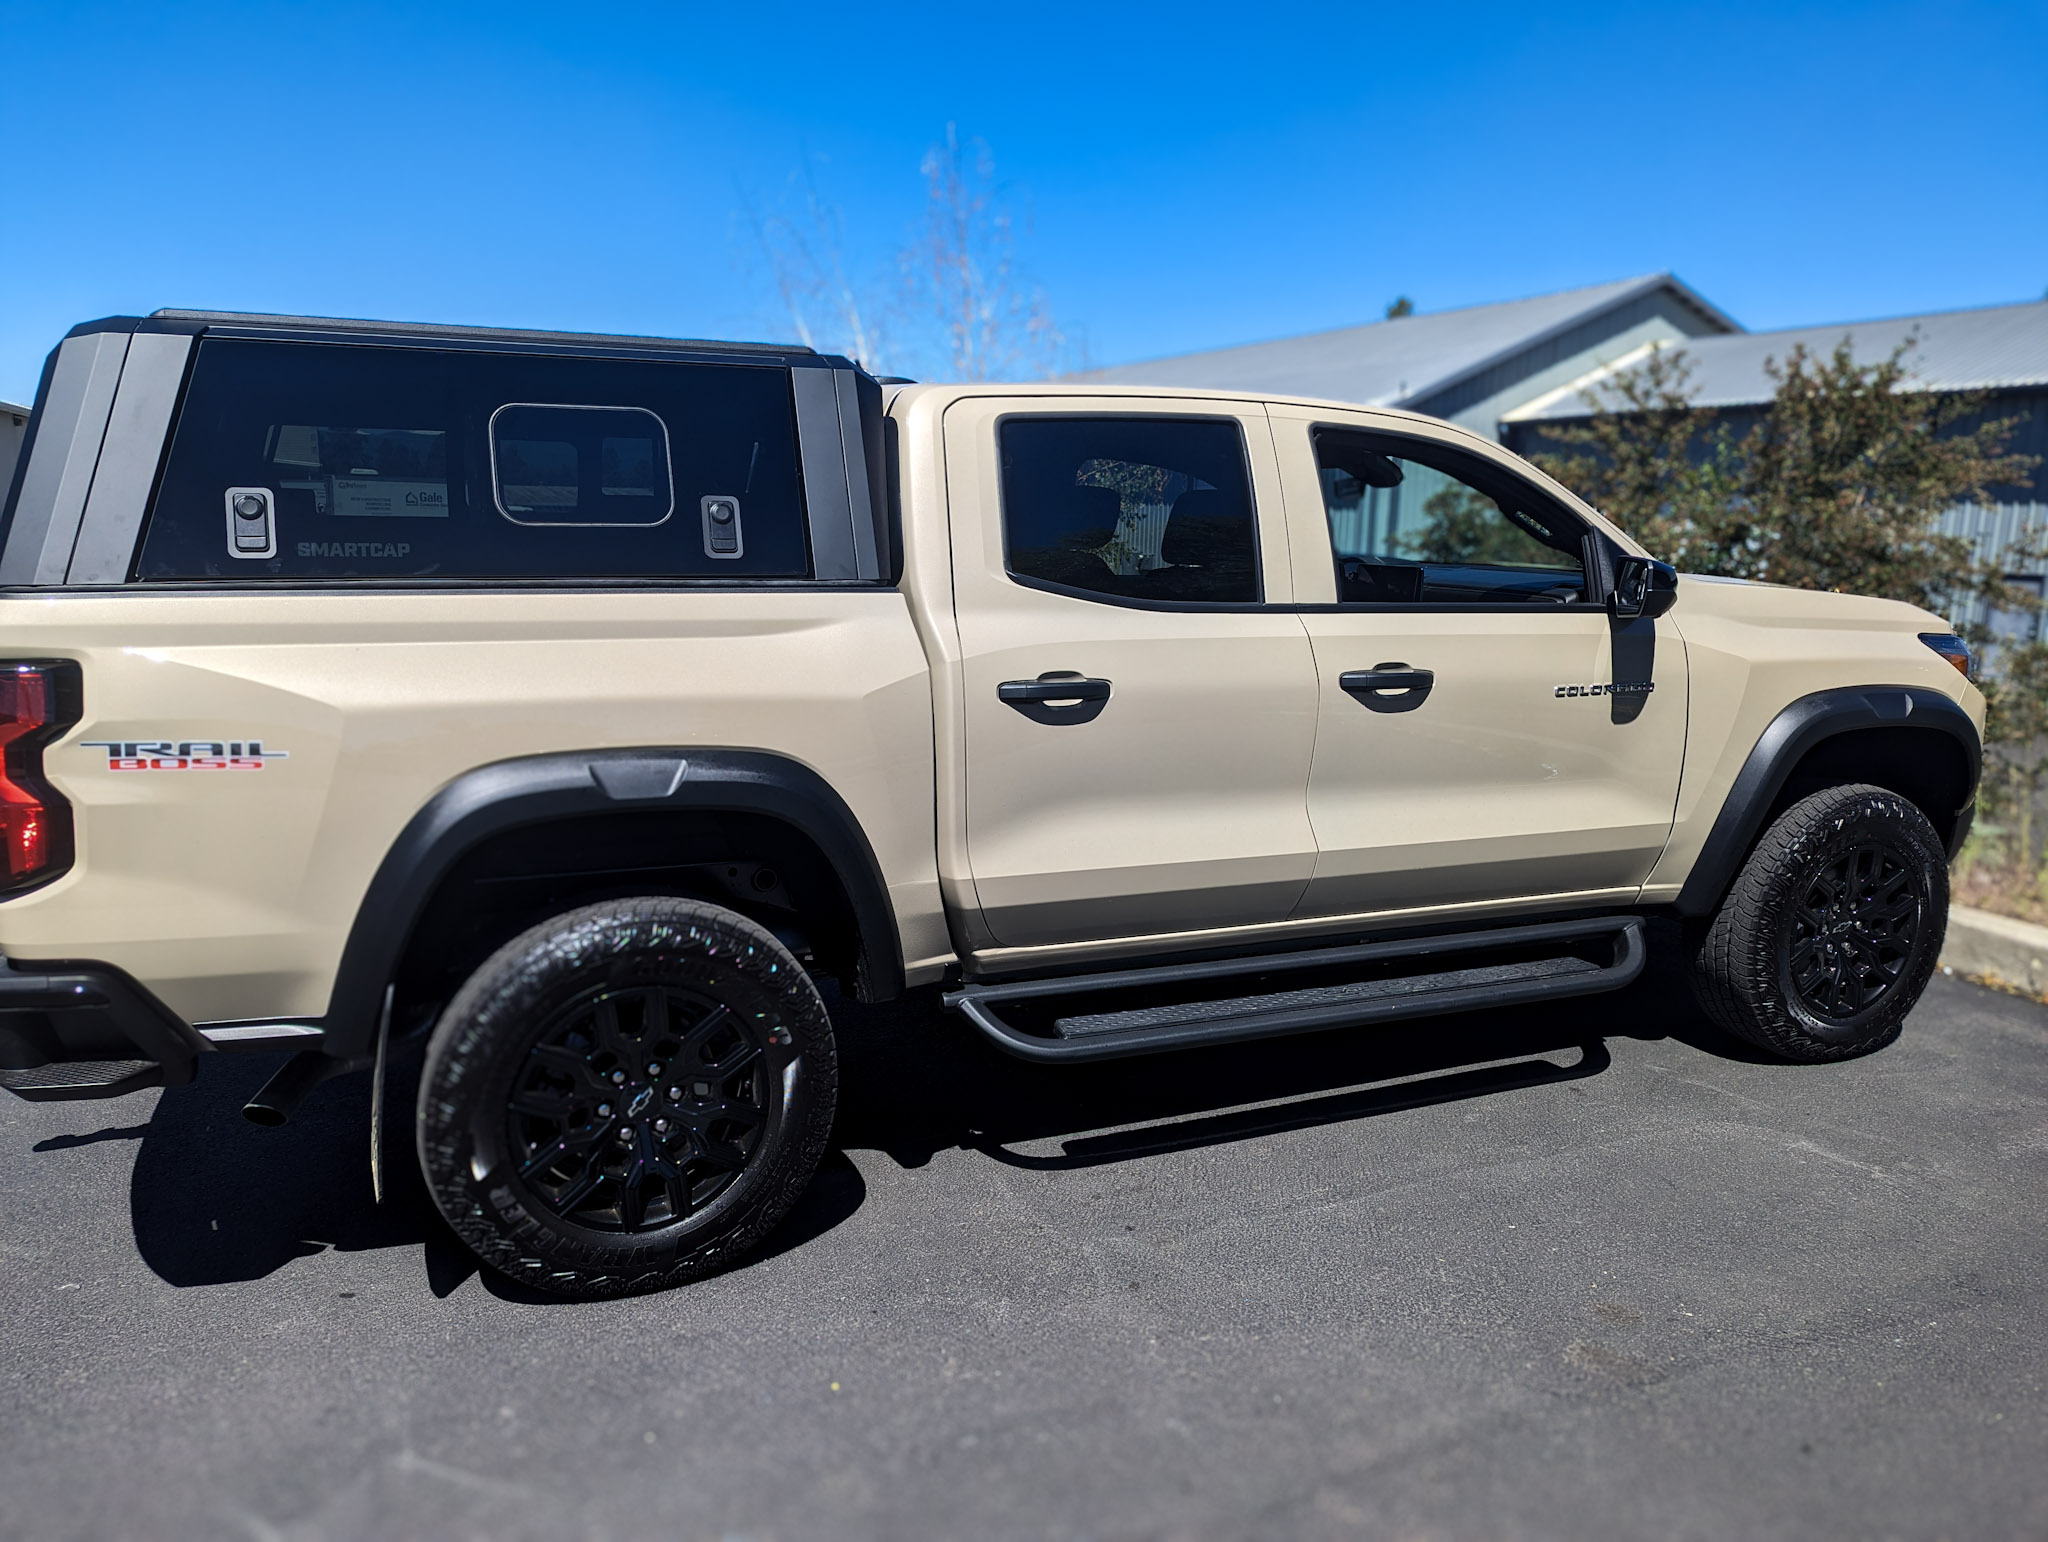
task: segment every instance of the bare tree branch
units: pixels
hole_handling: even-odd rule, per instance
[[[791,191],[800,195],[800,213],[762,215],[743,194],[742,207],[798,340],[808,347],[846,353],[873,371],[886,368],[879,307],[863,299],[863,290],[878,287],[857,285],[846,272],[844,215],[819,194],[813,162],[807,156],[802,168],[791,176]]]
[[[1068,350],[1068,342],[1054,321],[1042,292],[1024,285],[1016,268],[1013,224],[995,179],[993,156],[984,141],[962,141],[955,124],[948,123],[944,140],[926,152],[921,168],[926,184],[926,213],[918,237],[902,256],[911,311],[935,321],[949,375],[962,381],[1042,376],[1055,372]]]

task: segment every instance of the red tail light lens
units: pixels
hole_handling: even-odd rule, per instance
[[[43,749],[75,724],[81,715],[80,671],[74,662],[0,662],[0,849],[0,897],[21,892],[52,880],[71,868],[74,854],[72,812],[69,803],[43,780]]]

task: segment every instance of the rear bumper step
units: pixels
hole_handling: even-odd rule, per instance
[[[0,1087],[32,1101],[110,1098],[148,1087],[191,1082],[198,1057],[213,1047],[137,981],[113,965],[90,961],[20,964],[0,959]]]
[[[1592,994],[1622,988],[1640,975],[1647,956],[1640,917],[1606,916],[1424,938],[1005,984],[967,985],[944,999],[998,1047],[1022,1058],[1044,1062],[1079,1062]],[[1293,989],[1268,986],[1269,976],[1309,977]],[[1245,983],[1268,987],[1248,994]]]

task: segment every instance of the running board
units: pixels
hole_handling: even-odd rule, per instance
[[[1090,1061],[1600,993],[1625,987],[1640,975],[1647,959],[1641,919],[1603,916],[1439,936],[1020,982],[966,985],[943,998],[999,1049],[1041,1063]],[[1292,988],[1273,988],[1265,976],[1308,976]]]

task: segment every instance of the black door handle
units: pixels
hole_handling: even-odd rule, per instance
[[[1433,687],[1434,676],[1432,671],[1412,669],[1399,665],[1344,672],[1339,679],[1342,688],[1351,693],[1394,690],[1409,691],[1417,690],[1426,691]]]
[[[1420,706],[1434,687],[1433,671],[1412,668],[1403,663],[1385,663],[1366,670],[1345,671],[1340,676],[1340,686],[1369,709],[1379,712],[1405,712]]]
[[[1076,701],[1085,702],[1106,701],[1111,693],[1111,681],[1091,678],[1047,679],[1002,682],[997,689],[1000,701],[1012,704],[1031,702]]]
[[[1111,694],[1112,684],[1108,679],[1091,678],[1070,672],[1050,672],[1032,680],[1005,681],[998,685],[997,698],[1037,722],[1055,724],[1090,722],[1100,715]]]

